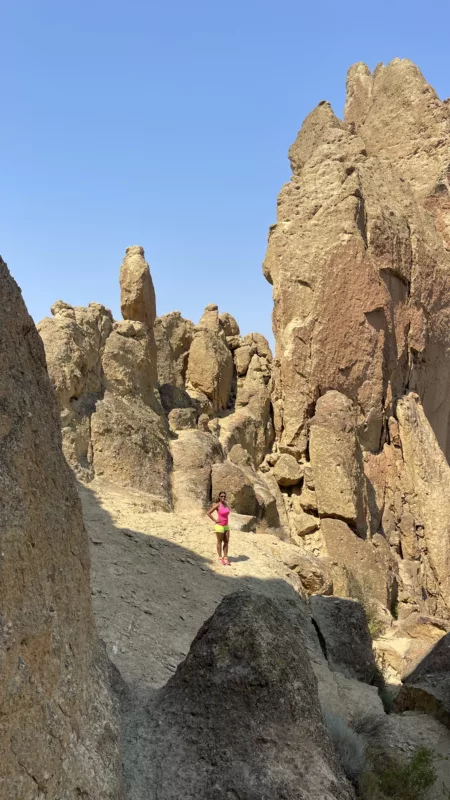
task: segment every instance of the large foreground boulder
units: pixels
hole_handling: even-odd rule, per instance
[[[179,667],[175,675],[161,691],[153,711],[153,726],[148,740],[146,798],[162,800],[216,800],[278,798],[286,800],[349,800],[354,795],[339,770],[320,709],[316,681],[306,649],[300,610],[293,601],[276,602],[262,595],[242,592],[227,596],[211,618],[201,628],[186,659]]]
[[[0,516],[1,560],[0,602],[0,796],[8,800],[78,800],[117,800],[121,795],[120,765],[116,708],[109,689],[109,664],[96,636],[90,602],[90,567],[87,540],[74,480],[62,454],[57,406],[47,373],[43,346],[17,286],[0,258],[0,390],[1,398],[0,447],[0,486],[2,509]]]

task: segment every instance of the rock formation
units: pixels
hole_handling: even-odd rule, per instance
[[[340,772],[319,706],[317,683],[305,645],[304,623],[301,611],[294,605],[286,609],[287,601],[277,603],[262,595],[244,592],[228,595],[199,632],[186,659],[179,667],[175,675],[162,690],[152,711],[152,721],[145,738],[147,771],[145,794],[149,799],[172,800],[192,797],[209,799],[276,797],[324,800],[353,798],[352,789]]]
[[[2,407],[0,430],[0,475],[2,507],[0,518],[1,560],[0,607],[1,611],[0,638],[0,794],[9,800],[34,800],[38,797],[96,800],[117,800],[121,795],[121,774],[117,712],[109,687],[110,667],[95,632],[90,602],[90,568],[87,539],[73,477],[63,458],[56,403],[47,373],[44,351],[40,338],[4,262],[0,258],[0,364]],[[68,404],[76,388],[95,393],[98,386],[98,366],[91,343],[100,349],[104,333],[112,321],[101,307],[90,307],[76,319],[74,311],[61,306],[61,368],[56,377],[57,390]],[[73,358],[69,364],[63,357],[70,341],[74,343]],[[80,333],[88,328],[92,331],[89,341]]]
[[[44,319],[38,327],[45,346],[49,370],[60,408],[64,451],[70,465],[81,480],[89,481],[96,477],[146,492],[155,507],[168,511],[178,501],[199,509],[208,505],[217,488],[212,479],[213,464],[230,476],[233,471],[242,477],[253,497],[250,515],[283,532],[276,499],[259,469],[273,440],[270,399],[272,354],[265,338],[256,332],[241,338],[238,324],[231,315],[210,303],[196,326],[176,311],[157,319],[153,285],[143,247],[129,247],[120,270],[121,306],[125,321],[115,322],[105,306],[92,303],[86,308],[75,308],[59,300],[52,308],[53,317]],[[237,444],[247,453],[245,475],[229,460],[221,466]]]
[[[364,576],[366,569],[355,555],[358,550],[369,570],[372,594],[400,618],[418,610],[447,617],[450,612],[449,571],[450,534],[446,502],[450,487],[449,457],[450,391],[450,218],[449,213],[450,111],[411,62],[397,59],[371,73],[365,65],[357,64],[348,72],[345,120],[339,120],[325,101],[309,115],[289,152],[293,176],[279,195],[277,223],[271,229],[263,273],[273,286],[276,347],[272,398],[277,442],[266,468],[275,472],[285,500],[292,535],[303,548],[333,559],[337,587],[344,593],[342,566]],[[290,489],[277,472],[276,459],[294,456],[305,476]]]

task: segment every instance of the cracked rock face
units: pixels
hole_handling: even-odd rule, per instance
[[[73,477],[63,457],[56,402],[46,368],[44,348],[21,297],[20,291],[0,258],[0,373],[1,377],[0,470],[2,509],[0,516],[1,560],[0,602],[0,795],[9,800],[35,800],[38,796],[50,800],[110,800],[121,796],[121,774],[116,709],[109,687],[110,667],[95,632],[90,602],[90,569],[87,539]],[[61,374],[61,387],[79,379],[75,372]],[[98,314],[87,311],[85,323]],[[95,383],[95,364],[91,377]]]
[[[341,122],[324,101],[307,117],[289,153],[293,176],[279,193],[276,225],[271,228],[263,273],[273,286],[276,347],[272,399],[278,450],[295,454],[312,483],[301,488],[302,508],[317,513],[320,531],[301,537],[305,547],[324,554],[334,552],[332,526],[347,539],[366,538],[364,547],[373,564],[390,564],[383,581],[374,569],[375,594],[383,603],[396,601],[397,589],[400,615],[419,609],[448,615],[450,601],[446,555],[450,549],[450,533],[445,522],[445,498],[450,492],[447,459],[450,452],[450,199],[450,112],[411,61],[396,59],[386,66],[380,64],[372,74],[364,64],[355,64],[348,73],[345,118]],[[303,501],[314,486],[315,507]],[[430,501],[436,494],[438,486],[441,502]],[[293,492],[287,507],[295,508]]]

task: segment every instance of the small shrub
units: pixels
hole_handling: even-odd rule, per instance
[[[362,736],[350,728],[342,718],[334,714],[326,713],[325,718],[328,730],[333,743],[338,760],[345,775],[352,783],[356,784],[364,772],[366,763],[366,744]]]
[[[379,714],[371,712],[357,711],[353,715],[349,723],[353,731],[363,737],[372,746],[378,742],[382,737],[386,722],[385,718]]]
[[[434,783],[436,779],[436,773],[433,763],[433,753],[425,748],[420,748],[407,763],[391,759],[386,767],[378,771],[368,771],[360,778],[359,785],[360,796],[365,800],[423,800],[427,791]]]

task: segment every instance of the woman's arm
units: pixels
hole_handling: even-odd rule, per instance
[[[216,503],[216,504],[212,506],[210,510],[207,512],[207,516],[214,522],[216,523],[216,521],[214,517],[211,515],[218,509],[219,505],[219,503]]]

